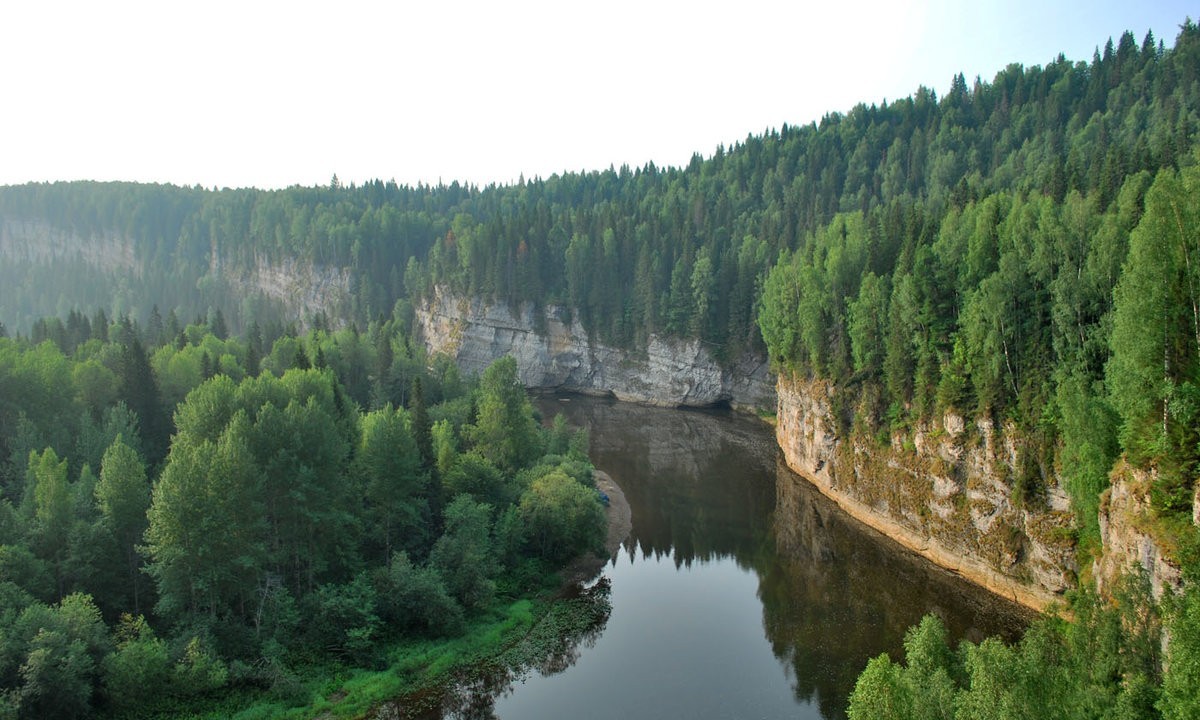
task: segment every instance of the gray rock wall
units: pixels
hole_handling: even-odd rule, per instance
[[[488,303],[476,298],[465,298],[439,288],[416,308],[416,323],[427,349],[452,356],[465,373],[479,373],[495,360],[510,354],[516,359],[521,381],[529,388],[556,389],[595,394],[611,394],[622,400],[664,406],[708,406],[726,403],[741,409],[772,408],[775,403],[774,379],[764,358],[746,357],[728,369],[720,366],[699,340],[679,340],[652,336],[643,352],[615,348],[589,338],[581,324],[564,308],[550,306],[536,310],[530,303],[514,310],[503,304]]]
[[[969,423],[959,416],[948,413],[938,425],[919,427],[908,434],[894,436],[889,447],[870,437],[840,437],[832,411],[832,388],[827,382],[779,379],[777,438],[788,465],[855,517],[929,559],[1001,595],[1038,610],[1046,609],[1072,587],[1077,573],[1069,501],[1062,489],[1050,487],[1043,507],[1030,507],[1014,502],[1011,481],[1021,441],[1014,428],[995,429],[986,419]]]
[[[1151,516],[1150,488],[1154,477],[1149,473],[1134,469],[1122,460],[1113,472],[1111,485],[1101,497],[1099,521],[1103,554],[1093,563],[1093,572],[1098,588],[1102,593],[1113,587],[1123,573],[1132,568],[1145,571],[1153,595],[1157,600],[1166,591],[1180,591],[1183,583],[1181,567],[1167,555],[1147,529],[1152,525]]]

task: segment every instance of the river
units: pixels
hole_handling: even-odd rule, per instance
[[[618,557],[604,569],[612,609],[605,623],[552,663],[495,687],[459,691],[478,695],[460,699],[446,717],[493,717],[508,720],[570,719],[843,718],[854,681],[868,659],[885,651],[900,659],[905,630],[931,611],[942,618],[954,639],[975,640],[995,634],[1014,640],[1031,618],[1028,612],[936,567],[853,520],[783,464],[770,427],[757,419],[725,413],[651,408],[586,397],[542,397],[537,403],[545,416],[561,411],[572,424],[589,429],[592,462],[620,484],[632,508],[633,530]]]

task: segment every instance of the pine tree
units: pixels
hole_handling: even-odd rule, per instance
[[[256,321],[251,324],[247,334],[246,343],[245,369],[247,377],[256,377],[261,373],[262,345],[263,343],[260,329]]]
[[[433,470],[436,464],[433,449],[431,429],[431,423],[426,405],[421,377],[413,377],[410,399],[410,408],[412,419],[413,433],[420,455],[423,467],[429,470]]]
[[[306,353],[302,343],[298,343],[297,346],[296,352],[293,358],[292,367],[296,369],[305,370],[311,369],[312,366]]]
[[[124,402],[128,408],[137,414],[145,451],[151,465],[156,465],[166,454],[171,430],[170,421],[163,406],[156,379],[142,344],[136,337],[132,337],[130,342],[121,346],[118,365],[118,398]]]

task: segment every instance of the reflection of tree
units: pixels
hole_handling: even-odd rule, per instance
[[[886,651],[899,658],[905,631],[930,611],[942,617],[952,637],[978,640],[992,633],[1016,638],[1029,618],[1027,613],[906,551],[848,516],[780,461],[776,486],[776,503],[772,526],[777,558],[759,577],[766,633],[776,655],[788,665],[793,674],[796,695],[801,700],[817,702],[825,718],[845,717],[845,703],[859,673],[869,658]]]
[[[464,669],[445,690],[439,714],[436,710],[431,714],[405,714],[401,708],[407,699],[403,698],[389,705],[388,717],[451,718],[457,720],[491,720],[494,716],[494,705],[497,700],[530,673],[535,671],[544,676],[561,673],[573,665],[584,650],[593,647],[611,613],[611,585],[608,577],[602,577],[589,587],[573,588],[552,603],[545,614],[526,635],[511,645],[498,656]]]

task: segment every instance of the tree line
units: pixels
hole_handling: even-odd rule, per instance
[[[33,259],[6,262],[0,282],[0,314],[21,331],[42,315],[64,316],[72,307],[101,305],[146,321],[154,303],[189,317],[222,308],[235,330],[286,318],[288,309],[263,296],[229,298],[228,274],[266,262],[294,261],[351,270],[353,291],[346,307],[333,309],[339,322],[365,322],[391,312],[398,300],[415,301],[439,283],[464,293],[511,303],[559,304],[577,313],[589,332],[611,344],[641,348],[650,334],[700,337],[725,361],[763,348],[755,320],[762,279],[784,249],[795,253],[840,213],[889,217],[880,231],[888,235],[918,232],[921,219],[935,226],[948,211],[999,193],[1050,198],[1059,205],[1073,192],[1106,214],[1130,176],[1189,162],[1200,102],[1196,80],[1197,27],[1188,20],[1170,49],[1148,33],[1140,43],[1128,32],[1085,63],[1059,56],[1044,66],[1009,65],[989,82],[957,76],[943,97],[924,87],[906,98],[830,113],[817,122],[768,130],[678,168],[652,165],[537,178],[510,186],[402,186],[382,181],[279,190],[185,188],[124,183],[52,183],[0,188],[0,216],[13,223],[44,223],[75,237],[125,237],[144,266],[143,273],[105,273],[69,256],[71,283]]]

